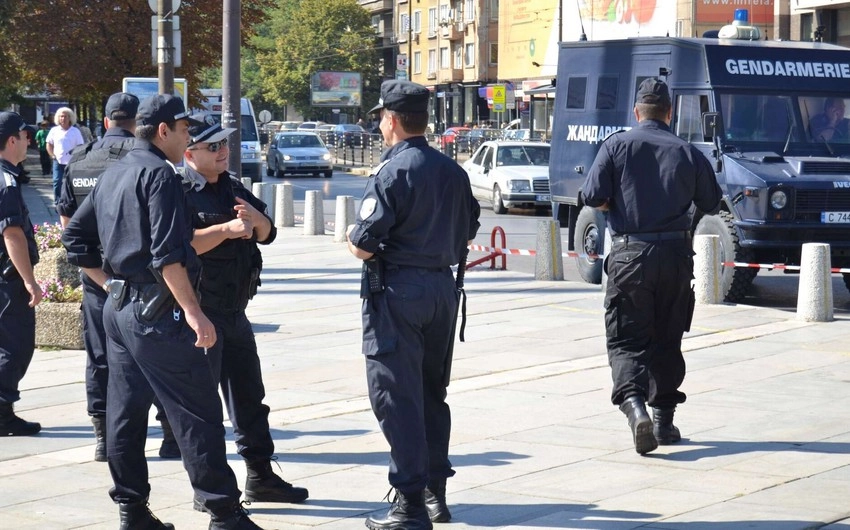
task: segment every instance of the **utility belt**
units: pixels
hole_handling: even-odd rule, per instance
[[[140,302],[134,305],[135,316],[143,323],[150,324],[159,320],[170,310],[175,314],[175,319],[179,319],[179,307],[167,286],[157,283],[149,283],[145,284],[131,283],[122,279],[112,279],[109,284],[108,293],[115,309],[120,310],[126,301]]]
[[[621,234],[613,237],[611,241],[618,243],[627,243],[631,241],[635,241],[649,243],[653,243],[661,241],[691,240],[691,233],[687,230],[680,231],[652,232],[625,234]]]

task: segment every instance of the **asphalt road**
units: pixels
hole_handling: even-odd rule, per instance
[[[539,220],[549,220],[549,212],[538,212],[532,209],[512,209],[505,215],[494,214],[489,202],[481,200],[481,228],[474,243],[485,246],[491,246],[491,233],[494,227],[499,226],[505,231],[506,237],[504,248],[535,250]],[[323,192],[325,218],[327,222],[334,222],[336,196],[348,195],[355,197],[357,208],[367,180],[363,177],[337,172],[332,179],[309,177],[290,177],[278,180],[271,177],[264,177],[264,182],[290,182],[293,186],[293,195],[296,202],[296,215],[303,214],[303,202],[306,190],[319,190]],[[790,312],[796,311],[798,280],[798,275],[774,271],[761,270],[755,279],[750,294],[741,302],[748,305],[786,310]],[[840,275],[833,275],[833,291],[835,314],[850,314],[850,295]],[[531,256],[509,255],[507,261],[507,269],[534,274],[535,258]],[[574,258],[564,258],[564,280],[582,282],[577,270]],[[483,252],[472,252],[469,261],[485,256]],[[562,250],[567,251],[566,232],[563,231]],[[497,239],[496,246],[501,247],[501,241]]]

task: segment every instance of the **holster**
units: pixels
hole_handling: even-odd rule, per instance
[[[136,316],[140,321],[147,324],[152,323],[158,320],[169,310],[173,309],[175,300],[167,286],[159,283],[153,284],[145,284],[139,287],[139,304],[135,305]]]
[[[372,294],[383,292],[386,286],[385,284],[384,265],[383,260],[376,255],[363,261],[361,277],[361,288],[360,295],[361,299],[366,299]]]
[[[17,276],[17,272],[11,259],[10,259],[5,251],[0,251],[0,275],[3,279],[8,281],[11,280]]]
[[[110,282],[108,295],[112,302],[115,310],[119,310],[121,307],[127,295],[128,287],[126,280],[113,278]]]

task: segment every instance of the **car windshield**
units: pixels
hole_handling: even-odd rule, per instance
[[[845,108],[850,98],[832,97],[821,95],[762,95],[731,93],[722,93],[719,97],[720,112],[723,118],[725,141],[730,143],[743,142],[786,142],[809,143],[850,144],[850,120],[845,115]]]
[[[496,166],[523,166],[527,165],[542,166],[548,166],[550,150],[548,146],[501,146],[498,151]]]
[[[321,147],[322,143],[318,137],[313,135],[288,135],[281,137],[278,143],[278,147],[282,148],[315,147]]]

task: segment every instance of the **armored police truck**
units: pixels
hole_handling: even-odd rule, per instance
[[[845,101],[850,98],[850,49],[821,43],[659,37],[606,41],[561,43],[551,149],[550,180],[554,217],[569,231],[568,248],[584,255],[577,260],[584,281],[600,283],[605,220],[602,213],[585,205],[579,190],[604,139],[613,132],[636,125],[633,108],[637,88],[646,77],[660,77],[668,83],[673,101],[672,132],[698,147],[712,163],[724,195],[720,213],[712,217],[693,212],[693,233],[720,235],[723,262],[799,264],[802,242],[830,243],[833,268],[850,266],[850,128],[844,114]],[[759,269],[725,266],[721,277],[727,302],[742,299]],[[849,288],[850,278],[843,276]]]

